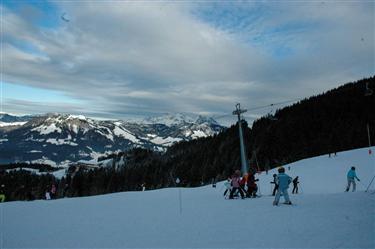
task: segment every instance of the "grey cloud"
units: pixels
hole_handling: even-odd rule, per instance
[[[373,74],[374,64],[374,15],[360,4],[331,4],[323,10],[318,4],[308,4],[304,6],[297,4],[271,4],[271,13],[276,13],[272,18],[262,17],[241,22],[242,34],[198,21],[190,12],[197,5],[193,4],[137,2],[118,2],[114,3],[94,2],[81,2],[77,3],[61,2],[59,7],[69,14],[70,21],[53,30],[34,26],[23,17],[4,8],[4,48],[3,81],[61,91],[73,98],[84,100],[86,104],[81,106],[64,106],[72,112],[93,113],[108,116],[120,117],[130,113],[152,113],[177,111],[207,113],[230,113],[235,103],[240,102],[247,107],[257,106],[318,93],[345,82]],[[268,31],[297,21],[314,23],[315,27],[282,34],[276,32],[265,35]],[[295,54],[284,58],[275,58],[267,49],[273,46],[291,47]],[[39,51],[34,53],[23,52],[13,44],[16,39],[33,44]],[[263,35],[268,39],[267,46],[249,42],[245,43],[243,37]],[[61,105],[54,105],[51,109],[62,110]],[[34,103],[34,107],[46,110],[42,106]],[[244,8],[254,8],[252,3]],[[19,103],[18,108],[28,108]]]

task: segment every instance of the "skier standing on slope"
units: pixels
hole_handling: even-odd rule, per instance
[[[240,178],[239,184],[241,189],[244,194],[246,193],[246,191],[245,187],[247,184],[249,174],[247,173],[246,172],[242,178]]]
[[[355,180],[356,178],[359,182],[360,180],[357,176],[355,171],[355,167],[354,166],[348,171],[347,175],[347,179],[348,183],[346,190],[346,192],[348,192],[350,188],[350,185],[353,184],[353,188],[352,191],[353,193],[356,189],[356,185]]]
[[[289,184],[291,183],[292,179],[291,177],[286,174],[285,173],[285,169],[282,167],[281,166],[278,170],[279,173],[276,178],[276,181],[278,185],[278,188],[277,193],[274,200],[273,205],[278,205],[279,203],[280,195],[283,194],[285,201],[284,205],[285,204],[291,205],[292,204],[289,198],[288,192]]]
[[[248,188],[247,193],[247,197],[251,198],[252,196],[253,198],[257,197],[256,192],[257,194],[258,188],[258,187],[256,183],[259,179],[255,179],[255,178],[254,174],[250,174],[248,178],[247,185]]]
[[[299,181],[298,180],[298,176],[294,178],[293,181],[293,187],[292,194],[298,194],[298,185]]]
[[[5,202],[6,197],[5,194],[5,186],[6,185],[2,184],[0,190],[0,202]]]
[[[232,188],[231,182],[231,178],[229,176],[227,180],[224,184],[224,185],[226,188],[226,189],[223,195],[224,195],[225,198],[228,192],[230,193]]]
[[[275,185],[273,191],[272,196],[275,196],[276,192],[278,188],[277,179],[277,175],[275,174],[273,174],[273,181],[270,183]]]
[[[48,186],[45,193],[45,199],[47,200],[51,200],[50,190]]]
[[[232,177],[232,187],[233,187],[230,193],[230,195],[229,199],[233,199],[233,196],[236,191],[239,191],[240,194],[242,199],[244,199],[244,194],[240,186],[240,176],[241,172],[238,170],[237,169]]]
[[[51,199],[55,199],[57,196],[57,190],[55,184],[52,184],[50,194]]]

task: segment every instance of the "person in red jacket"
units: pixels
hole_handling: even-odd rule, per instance
[[[242,178],[241,177],[239,182],[240,186],[240,187],[243,193],[246,194],[245,186],[247,185],[248,179],[249,174],[247,173],[246,172]]]

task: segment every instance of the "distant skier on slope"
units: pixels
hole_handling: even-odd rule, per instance
[[[281,194],[283,194],[285,201],[284,205],[285,204],[291,205],[292,204],[289,198],[288,192],[289,184],[291,183],[292,179],[291,177],[286,174],[285,173],[285,169],[282,167],[281,166],[278,170],[279,173],[276,178],[276,181],[278,185],[278,188],[277,193],[274,200],[273,205],[278,205]]]
[[[298,194],[298,185],[299,181],[298,180],[298,176],[294,178],[293,181],[293,187],[292,194]]]
[[[348,172],[347,174],[347,178],[348,184],[346,190],[346,192],[348,192],[350,188],[350,185],[353,184],[353,188],[352,191],[353,193],[356,189],[356,185],[355,180],[356,178],[359,182],[361,180],[357,177],[354,165]]]
[[[5,202],[6,197],[5,196],[5,186],[6,185],[2,184],[0,190],[0,202]]]
[[[50,190],[48,186],[45,193],[45,199],[47,200],[51,200]]]
[[[55,184],[52,184],[50,192],[50,195],[51,199],[55,199],[57,196],[57,189]]]

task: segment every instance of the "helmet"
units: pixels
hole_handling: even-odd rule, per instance
[[[285,172],[285,168],[281,167],[279,168],[278,169],[279,174],[280,173],[284,173]]]

